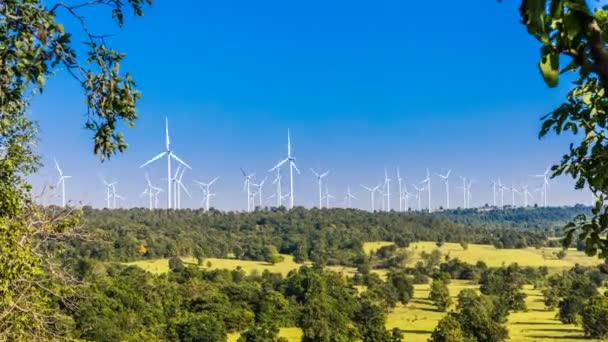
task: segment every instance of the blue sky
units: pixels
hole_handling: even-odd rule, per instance
[[[459,174],[479,181],[473,188],[473,203],[479,205],[490,201],[488,178],[501,178],[506,183],[537,182],[527,176],[532,173],[541,173],[565,151],[570,137],[537,139],[541,116],[559,104],[570,86],[566,81],[557,89],[547,89],[536,69],[540,45],[528,35],[518,19],[517,2],[474,1],[438,3],[393,1],[322,1],[288,2],[278,1],[179,1],[156,1],[143,18],[128,18],[124,29],[119,29],[97,13],[87,13],[94,31],[117,34],[109,40],[112,46],[128,54],[121,67],[132,72],[144,96],[137,108],[141,117],[134,128],[125,130],[129,151],[102,164],[92,155],[91,134],[83,129],[85,106],[78,84],[61,71],[49,81],[44,93],[32,101],[31,116],[40,122],[42,143],[40,149],[47,166],[33,178],[39,192],[43,185],[57,182],[52,160],[55,156],[71,179],[68,183],[68,196],[73,202],[102,206],[104,191],[97,174],[120,182],[118,191],[127,197],[127,206],[145,206],[145,199],[138,197],[145,185],[139,165],[162,150],[164,117],[169,116],[173,145],[177,154],[191,164],[194,170],[184,176],[195,198],[182,200],[188,206],[197,206],[201,199],[191,180],[207,180],[219,175],[215,205],[222,209],[243,209],[244,205],[239,166],[263,176],[285,153],[286,130],[291,128],[296,161],[303,174],[296,178],[296,204],[312,206],[316,198],[314,182],[308,168],[332,169],[328,188],[341,202],[348,183],[359,198],[354,205],[369,208],[369,198],[358,185],[379,183],[385,166],[393,171],[399,165],[408,184],[420,182],[427,167],[438,173],[453,168],[455,185]],[[552,182],[549,192],[549,204],[589,203],[589,194],[572,191],[572,183],[565,177]],[[166,171],[163,162],[148,168],[152,177],[159,184]],[[434,207],[444,203],[438,178],[434,180]],[[452,204],[461,205],[461,195],[453,188]],[[47,192],[47,203],[59,201]]]

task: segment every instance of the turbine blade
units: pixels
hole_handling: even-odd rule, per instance
[[[289,159],[290,158],[286,158],[284,159],[278,163],[272,168],[268,171],[270,172],[273,171],[278,168],[285,164]]]
[[[169,151],[170,149],[170,140],[169,133],[168,118],[166,117],[166,150]]]
[[[310,170],[315,176],[315,177],[319,178],[320,176],[314,169],[310,168]]]
[[[219,178],[220,177],[215,177],[213,180],[208,183],[208,187],[209,186],[215,183]]]
[[[178,183],[179,185],[184,191],[188,196],[188,197],[192,198],[192,197],[187,189],[184,184],[180,181]]]
[[[170,156],[183,165],[189,169],[193,169],[191,167],[177,156],[171,152],[170,155]]]
[[[159,159],[163,157],[168,152],[162,152],[158,154],[158,155],[151,159],[146,162],[139,167],[142,168]]]
[[[299,174],[301,174],[295,163],[292,161],[290,163],[294,168],[297,172]]]
[[[63,174],[61,168],[60,168],[58,163],[56,159],[54,159],[54,161],[56,168],[60,175],[61,177]]]

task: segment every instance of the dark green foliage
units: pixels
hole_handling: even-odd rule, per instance
[[[405,272],[401,271],[392,271],[387,274],[387,286],[394,291],[398,300],[403,304],[407,304],[413,297],[414,290],[413,283],[412,279]]]
[[[353,320],[359,331],[359,335],[362,342],[389,342],[391,338],[391,334],[387,331],[385,326],[386,320],[386,315],[383,308],[366,299],[362,299],[357,302]]]
[[[439,279],[435,279],[432,283],[429,295],[429,298],[437,308],[438,310],[443,312],[447,310],[452,303],[450,295],[449,290],[446,285],[445,282]]]
[[[525,275],[522,269],[516,264],[509,265],[511,266],[494,269],[489,269],[482,273],[480,281],[480,290],[483,294],[495,296],[497,297],[501,307],[507,310],[521,311],[526,309],[525,299],[526,295],[520,291],[523,285],[526,281]]]
[[[227,340],[227,335],[223,323],[218,318],[213,315],[204,313],[199,313],[180,320],[173,325],[175,325],[174,329],[179,340],[185,342],[223,342]]]
[[[604,339],[608,338],[608,297],[598,295],[591,298],[586,304],[582,312],[582,325],[586,336],[597,339]]]
[[[458,296],[457,312],[455,314],[466,337],[473,338],[479,341],[504,341],[508,336],[508,332],[504,324],[504,317],[501,309],[492,298],[483,295],[479,296],[473,290],[465,289]]]
[[[169,266],[169,269],[174,272],[180,272],[184,270],[184,265],[182,260],[178,257],[171,257],[168,262]]]
[[[464,342],[465,338],[457,314],[451,313],[440,320],[437,326],[430,337],[429,342]]]
[[[277,325],[270,322],[258,322],[252,326],[239,337],[238,342],[287,342],[286,339],[278,336],[279,332]]]
[[[561,300],[558,306],[559,308],[558,317],[562,323],[567,324],[577,324],[579,320],[579,316],[583,309],[585,304],[586,298],[580,296],[574,295],[569,295]]]
[[[88,231],[101,237],[102,241],[74,241],[64,253],[67,258],[90,258],[108,261],[129,261],[182,256],[203,255],[207,257],[225,257],[232,253],[241,260],[278,261],[269,259],[275,254],[271,246],[275,246],[278,253],[294,255],[299,262],[307,260],[328,265],[344,265],[357,267],[364,264],[367,257],[361,248],[365,241],[395,241],[405,239],[409,241],[434,241],[441,237],[447,242],[458,242],[464,239],[471,243],[493,243],[500,240],[507,247],[517,245],[507,241],[507,236],[512,236],[518,241],[526,241],[521,247],[545,243],[554,233],[552,229],[542,228],[531,230],[513,229],[494,222],[492,227],[481,221],[459,223],[439,214],[435,215],[389,212],[370,213],[365,211],[336,209],[323,210],[296,208],[290,211],[279,209],[259,210],[252,213],[245,213],[193,210],[174,211],[137,209],[121,210],[96,210],[85,206],[84,211]],[[402,267],[408,255],[390,247],[379,257],[375,257],[369,267]],[[441,255],[434,252],[429,254],[425,264],[427,271],[438,266],[441,261]],[[525,210],[522,220],[528,215],[531,221],[548,209],[538,209],[538,213],[533,210]],[[144,243],[147,252],[143,256],[137,249]],[[459,215],[463,220],[470,215],[477,215],[469,212]],[[569,212],[569,208],[551,210]]]

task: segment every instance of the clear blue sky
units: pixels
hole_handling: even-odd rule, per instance
[[[125,132],[130,147],[127,153],[101,165],[92,154],[91,133],[84,130],[84,101],[77,83],[61,72],[49,81],[44,93],[33,101],[31,115],[40,122],[42,142],[40,150],[47,165],[34,179],[36,185],[57,182],[52,160],[55,156],[72,179],[68,181],[68,196],[72,201],[101,206],[105,192],[97,176],[101,172],[110,180],[119,180],[119,192],[128,197],[127,204],[143,206],[146,200],[139,197],[145,183],[139,165],[162,150],[164,115],[169,117],[174,150],[195,169],[185,176],[196,199],[183,201],[193,207],[201,201],[191,179],[207,180],[219,174],[215,206],[224,209],[243,209],[244,205],[239,166],[261,175],[285,155],[286,128],[292,129],[294,154],[302,174],[296,178],[296,204],[311,206],[317,197],[309,168],[332,169],[328,187],[341,202],[348,183],[359,198],[355,205],[369,208],[369,198],[358,185],[380,182],[385,166],[394,171],[398,165],[409,184],[421,181],[428,166],[434,173],[454,169],[453,187],[461,175],[481,181],[473,187],[473,203],[479,205],[490,201],[488,177],[501,178],[505,183],[531,181],[527,174],[541,173],[566,150],[568,138],[536,139],[541,116],[559,104],[568,89],[567,81],[558,89],[547,89],[536,69],[540,46],[518,21],[517,1],[470,1],[433,3],[414,1],[156,1],[144,18],[128,19],[122,31],[88,12],[94,31],[117,34],[109,42],[129,55],[121,67],[132,72],[144,96],[137,108],[141,117],[134,128]],[[589,194],[573,191],[570,180],[563,178],[551,183],[549,204],[589,202]],[[148,168],[157,183],[166,175],[164,162]],[[433,200],[435,207],[445,201],[438,179],[434,179]],[[452,204],[460,205],[462,196],[453,188]]]

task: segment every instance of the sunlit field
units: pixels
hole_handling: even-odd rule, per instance
[[[255,272],[261,273],[267,270],[272,273],[279,273],[285,276],[292,270],[300,268],[303,264],[295,263],[292,255],[282,255],[284,260],[273,265],[267,262],[261,261],[253,261],[232,259],[206,258],[201,266],[202,269],[223,269],[234,270],[240,268],[248,274]],[[163,258],[164,259],[145,260],[127,263],[125,265],[134,265],[154,274],[161,274],[169,271],[169,259]],[[193,257],[182,257],[183,262],[187,264],[197,264],[197,260]]]
[[[421,252],[430,252],[438,248],[443,255],[449,255],[451,259],[457,258],[467,263],[474,264],[480,260],[484,261],[489,267],[497,267],[513,263],[517,263],[521,266],[530,266],[534,267],[545,266],[551,269],[562,269],[569,268],[577,264],[589,266],[596,265],[599,259],[588,257],[582,252],[572,249],[568,250],[566,257],[560,260],[555,254],[561,250],[560,248],[553,248],[545,247],[537,249],[531,247],[522,249],[497,249],[491,245],[487,245],[469,244],[465,251],[459,243],[445,243],[439,248],[435,242],[414,242],[406,249],[412,253],[408,263],[411,267],[419,260]],[[392,243],[388,242],[370,242],[364,244],[364,250],[369,253]]]

